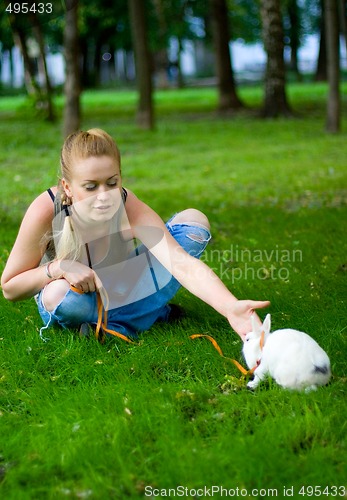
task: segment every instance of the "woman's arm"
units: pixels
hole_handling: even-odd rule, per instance
[[[228,289],[214,272],[203,262],[189,255],[175,240],[167,230],[165,225],[156,213],[130,192],[127,203],[127,214],[135,235],[148,247],[153,254],[172,274],[186,289],[211,306],[218,312],[227,318],[234,330],[243,338],[251,329],[251,323],[250,318],[255,309],[269,306],[269,301],[253,301],[249,300],[239,301]],[[159,242],[157,229],[162,231],[163,236]]]
[[[23,218],[17,237],[1,277],[1,284],[4,296],[10,300],[20,300],[33,296],[47,284],[50,280],[46,274],[44,267],[38,267],[41,259],[45,251],[43,240],[46,233],[51,230],[51,225],[54,214],[54,210],[52,201],[48,193],[44,192],[33,201]]]
[[[95,272],[83,263],[66,260],[55,260],[49,264],[49,272],[51,279],[46,272],[46,266],[39,266],[40,262],[46,250],[46,233],[51,231],[54,214],[54,205],[48,193],[44,192],[30,205],[24,217],[15,242],[1,277],[1,286],[5,298],[13,301],[26,299],[33,296],[53,280],[63,278],[70,283],[87,292],[102,289],[102,284]],[[55,194],[57,188],[51,188]]]

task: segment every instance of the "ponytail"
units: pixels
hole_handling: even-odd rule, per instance
[[[56,258],[57,259],[80,260],[82,253],[82,244],[78,233],[75,229],[71,215],[65,215],[64,210],[56,216],[53,222],[53,234]],[[62,216],[65,220],[61,221]]]

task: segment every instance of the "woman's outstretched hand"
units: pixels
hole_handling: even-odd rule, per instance
[[[233,329],[241,338],[244,341],[246,334],[252,330],[251,321],[251,317],[254,313],[256,309],[261,309],[269,306],[271,302],[267,301],[241,300],[234,303],[227,314],[227,318],[230,324]],[[256,313],[255,316],[261,326],[261,322]]]

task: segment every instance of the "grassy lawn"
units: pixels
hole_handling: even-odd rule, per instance
[[[247,390],[245,381],[231,363],[221,358],[208,341],[188,339],[194,333],[210,333],[218,342],[226,356],[241,360],[241,343],[223,318],[183,289],[175,300],[185,308],[188,316],[177,326],[157,325],[143,335],[140,345],[130,346],[113,339],[102,345],[93,340],[80,339],[74,332],[55,330],[49,333],[50,341],[44,344],[37,335],[41,322],[33,300],[9,304],[0,296],[0,496],[6,500],[66,498],[164,498],[168,496],[202,497],[245,496],[249,498],[304,498],[310,496],[346,498],[346,358],[347,354],[346,311],[347,121],[344,115],[342,134],[330,136],[324,132],[326,86],[292,84],[287,91],[297,116],[290,120],[260,121],[256,112],[262,97],[262,89],[245,89],[240,93],[248,109],[232,116],[217,116],[215,90],[207,89],[160,92],[156,94],[157,129],[152,133],[136,129],[133,118],[137,95],[131,92],[86,92],[83,97],[83,128],[102,127],[114,136],[122,152],[123,183],[165,218],[189,206],[205,211],[211,222],[213,238],[203,258],[239,298],[270,299],[273,328],[298,328],[312,335],[330,355],[333,375],[330,385],[308,394],[284,391],[269,380],[254,393]],[[56,182],[62,137],[60,120],[52,125],[33,117],[24,98],[0,98],[0,273],[3,268],[25,210],[32,198]],[[57,98],[58,116],[63,102]]]

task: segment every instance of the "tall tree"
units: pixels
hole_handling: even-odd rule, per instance
[[[27,44],[27,33],[26,26],[22,23],[23,19],[19,16],[16,17],[11,15],[9,19],[10,19],[11,27],[13,32],[13,36],[15,43],[20,49],[22,54],[24,66],[25,85],[29,95],[35,96],[35,98],[38,102],[40,99],[41,90],[36,78],[36,73],[33,59],[30,57]]]
[[[140,128],[147,129],[152,129],[154,126],[154,114],[153,110],[151,58],[148,44],[146,16],[146,1],[128,0],[132,36],[135,59],[137,86],[138,86],[139,96],[136,120]]]
[[[219,100],[218,107],[220,111],[241,108],[243,105],[237,94],[234,76],[229,45],[230,39],[229,25],[228,8],[225,0],[210,0],[210,4],[212,16],[212,32],[215,48],[216,66],[216,70],[218,81]]]
[[[40,52],[39,62],[44,79],[45,94],[44,99],[45,105],[47,109],[47,119],[52,122],[55,120],[55,116],[53,102],[53,97],[52,88],[49,75],[48,70],[45,51],[45,43],[41,25],[38,17],[36,12],[32,12],[30,17],[33,28],[33,32],[39,47],[39,54]]]
[[[320,31],[319,50],[315,78],[316,81],[327,81],[327,60],[326,39],[325,16],[325,9],[324,4],[325,0],[320,0],[321,11],[321,15],[319,23],[320,23]]]
[[[49,121],[54,121],[54,116],[52,90],[48,73],[46,60],[44,36],[41,23],[35,11],[29,11],[27,14],[23,13],[16,14],[10,11],[8,20],[11,28],[14,41],[19,47],[22,53],[25,73],[25,83],[28,94],[32,96],[34,101],[35,107],[40,110]],[[29,40],[36,42],[37,52],[34,57],[30,54],[29,45]],[[38,73],[36,63],[39,67],[39,71],[43,76],[44,80],[43,84],[39,83]],[[32,0],[26,3],[27,10],[33,6]]]
[[[287,101],[285,83],[284,46],[284,34],[280,4],[280,0],[261,0],[261,11],[262,27],[264,47],[267,54],[267,62],[265,78],[265,97],[263,111],[264,117],[276,117],[281,115],[286,116],[291,115],[291,110]]]
[[[338,0],[325,0],[325,20],[326,34],[328,73],[329,93],[327,103],[327,107],[326,128],[328,132],[337,133],[340,129],[340,124],[341,102],[339,84],[339,75],[340,71],[339,62],[339,34],[338,11]]]
[[[289,33],[291,54],[290,65],[290,69],[295,72],[299,80],[301,79],[298,64],[298,51],[300,47],[301,28],[300,9],[297,0],[287,0],[287,10],[289,22]]]
[[[66,8],[64,34],[65,77],[65,87],[64,85],[65,100],[63,131],[64,137],[78,130],[80,126],[81,113],[80,108],[80,98],[81,90],[80,75],[79,52],[78,21],[78,0],[65,0]]]
[[[164,89],[169,87],[169,78],[168,71],[169,65],[168,50],[168,32],[169,32],[165,14],[165,6],[163,0],[152,0],[152,1],[156,15],[158,27],[156,33],[156,38],[159,43],[159,48],[154,52],[154,57],[156,80],[156,88],[160,88]]]

